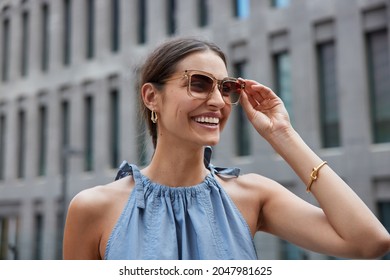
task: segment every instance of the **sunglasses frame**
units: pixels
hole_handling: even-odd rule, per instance
[[[187,91],[188,95],[196,99],[206,100],[210,98],[211,95],[214,90],[216,85],[218,85],[218,88],[226,104],[232,105],[236,105],[238,104],[240,99],[240,94],[236,102],[232,103],[228,102],[226,98],[223,96],[222,91],[222,84],[225,82],[234,82],[239,84],[239,90],[244,90],[245,86],[245,82],[241,81],[236,78],[230,77],[226,77],[221,80],[217,79],[215,76],[210,73],[204,71],[198,70],[185,70],[183,74],[173,75],[172,77],[165,80],[162,82],[165,82],[185,77],[188,81],[187,86]],[[200,98],[199,96],[195,96],[191,93],[190,86],[191,77],[197,74],[202,75],[207,77],[211,79],[213,83],[211,90],[210,90],[205,98]]]

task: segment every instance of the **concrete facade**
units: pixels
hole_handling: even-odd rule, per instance
[[[83,168],[83,156],[68,154],[67,200],[83,189],[112,181],[117,171],[110,165],[110,106],[109,93],[113,88],[120,93],[119,158],[139,164],[137,140],[143,135],[138,129],[136,97],[136,71],[146,54],[160,42],[167,38],[165,12],[166,0],[147,1],[146,44],[137,44],[137,31],[138,1],[120,1],[120,50],[114,53],[110,48],[110,1],[95,0],[95,57],[86,59],[85,1],[71,1],[71,65],[63,65],[63,30],[64,1],[56,0],[19,1],[15,0],[0,0],[0,38],[4,38],[4,19],[10,19],[9,78],[0,82],[0,116],[5,116],[4,150],[4,178],[0,179],[0,218],[7,219],[7,238],[0,236],[12,246],[16,245],[16,253],[3,244],[2,258],[35,259],[60,259],[61,233],[62,227],[60,218],[63,178],[61,174],[61,102],[66,101],[70,103],[70,148],[78,150],[84,149],[84,96],[92,96],[94,103],[93,149],[94,153],[93,170],[85,172]],[[390,30],[390,2],[386,0],[292,0],[288,7],[273,8],[268,0],[250,1],[250,16],[242,19],[233,16],[232,1],[218,0],[208,1],[209,24],[204,27],[197,26],[197,0],[176,1],[176,36],[189,35],[213,40],[227,53],[231,66],[238,62],[246,61],[246,76],[273,87],[272,54],[282,51],[289,51],[291,58],[291,77],[294,126],[305,141],[347,181],[378,216],[378,202],[390,203],[390,143],[374,144],[372,140],[365,44],[365,33],[375,30]],[[236,155],[235,130],[240,123],[235,122],[236,107],[230,121],[222,134],[221,143],[215,148],[214,165],[241,166],[243,173],[256,172],[275,179],[306,200],[315,203],[311,196],[306,194],[304,185],[287,165],[254,130],[250,130],[251,154],[245,157]],[[315,47],[318,42],[336,40],[336,67],[338,83],[341,136],[341,147],[324,149],[321,145],[318,109],[318,85]],[[44,176],[37,176],[39,138],[38,131],[39,117],[37,108],[42,104],[48,107],[46,171]],[[259,232],[254,239],[261,259],[282,259],[283,243],[279,239]],[[41,71],[41,3],[49,4],[49,34],[48,71]],[[21,56],[21,15],[23,11],[29,11],[28,40],[28,72],[25,77],[20,74]],[[18,113],[21,109],[26,113],[24,160],[25,175],[18,179]],[[309,252],[303,252],[303,258],[319,259],[328,257]],[[6,45],[0,42],[0,55]],[[0,66],[6,57],[1,55]]]

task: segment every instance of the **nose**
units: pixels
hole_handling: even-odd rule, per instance
[[[213,90],[210,94],[210,95],[207,101],[208,104],[219,108],[223,108],[226,104],[222,95],[222,94],[219,89],[218,85],[216,85]]]

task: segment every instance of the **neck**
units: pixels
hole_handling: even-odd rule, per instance
[[[196,147],[190,148],[182,146],[172,147],[162,147],[158,143],[155,152],[151,162],[142,172],[153,181],[160,184],[173,187],[184,186],[190,186],[198,184],[203,181],[208,172],[203,163],[204,155],[204,147]]]

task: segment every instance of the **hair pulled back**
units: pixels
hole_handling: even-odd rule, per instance
[[[197,52],[212,51],[220,57],[226,65],[226,56],[218,46],[211,42],[194,38],[175,38],[165,42],[156,48],[147,58],[141,69],[140,84],[139,82],[140,89],[146,83],[153,83],[160,90],[164,85],[160,83],[167,79],[175,73],[177,64],[190,55]],[[151,112],[145,105],[140,94],[139,95],[139,99],[141,111],[145,120],[147,123],[149,132],[152,138],[154,148],[156,148],[157,140],[157,124],[153,123],[150,118]]]

